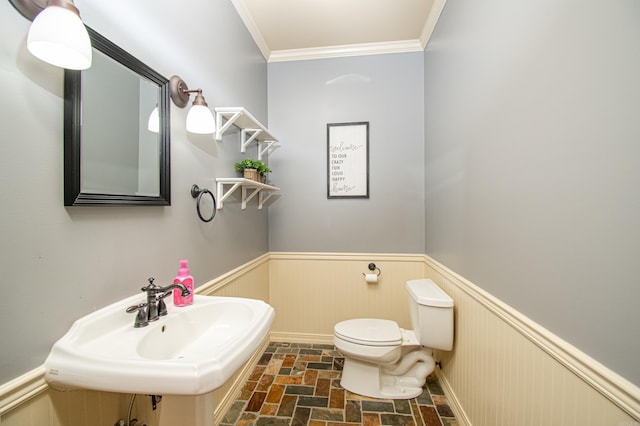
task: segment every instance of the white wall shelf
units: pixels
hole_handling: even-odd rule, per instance
[[[261,209],[266,201],[276,192],[280,190],[280,188],[251,180],[242,178],[216,178],[217,186],[217,196],[218,200],[217,205],[217,209],[222,209],[224,201],[234,192],[240,187],[242,190],[242,201],[241,208],[245,209],[248,202],[257,195],[258,197],[258,208]]]
[[[263,125],[245,109],[242,107],[216,107],[216,140],[221,141],[225,132],[233,125],[241,129],[241,152],[245,154],[247,146],[254,142],[258,143],[258,160],[261,160],[263,156],[269,154],[279,147],[277,139],[269,132],[267,128]]]

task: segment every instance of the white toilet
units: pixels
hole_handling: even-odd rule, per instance
[[[402,330],[395,321],[365,318],[342,321],[334,326],[334,345],[345,357],[341,383],[342,387],[354,393],[370,397],[392,399],[409,399],[420,395],[427,376],[433,372],[435,365],[432,355],[432,349],[451,350],[453,345],[453,300],[430,279],[408,280],[406,285],[409,296],[410,316],[413,330]]]

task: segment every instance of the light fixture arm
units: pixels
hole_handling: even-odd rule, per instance
[[[75,13],[80,17],[80,13],[78,9],[73,2],[73,0],[48,0],[47,5],[48,6],[56,6],[64,8],[69,10]]]
[[[183,93],[196,93],[196,92],[200,94],[202,93],[202,89],[198,88],[199,89],[182,89]]]
[[[70,10],[78,15],[80,15],[79,11],[73,2],[73,0],[8,0],[20,14],[30,21],[33,21],[36,15],[42,11],[46,6],[58,6]]]
[[[205,100],[201,88],[195,89],[189,89],[186,83],[179,76],[175,75],[170,78],[170,90],[171,98],[177,107],[184,108],[188,103],[191,93],[197,93],[193,103],[193,105],[202,105],[208,108],[208,105]]]

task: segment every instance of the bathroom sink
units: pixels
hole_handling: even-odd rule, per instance
[[[63,337],[55,343],[45,363],[45,378],[55,389],[89,389],[115,392],[166,395],[200,395],[220,387],[253,355],[267,335],[274,318],[274,309],[263,301],[241,298],[195,295],[193,305],[175,308],[171,302],[167,303],[168,314],[142,328],[133,328],[135,314],[126,314],[126,307],[143,302],[144,295],[138,295],[106,307],[77,320]]]

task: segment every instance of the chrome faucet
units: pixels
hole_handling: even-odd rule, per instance
[[[128,307],[126,310],[127,313],[137,312],[136,318],[134,324],[134,328],[144,327],[150,322],[158,320],[160,316],[167,315],[167,310],[164,298],[172,294],[172,289],[181,289],[183,298],[187,296],[191,293],[183,284],[172,284],[164,287],[160,287],[154,284],[154,278],[148,278],[149,284],[140,290],[145,292],[147,297],[147,302]]]

